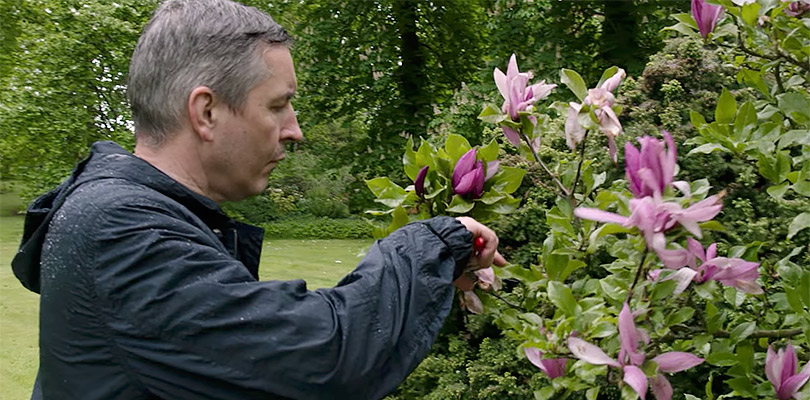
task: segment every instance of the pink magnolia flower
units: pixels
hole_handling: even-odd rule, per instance
[[[497,172],[499,163],[495,161],[487,163],[486,172],[482,161],[476,161],[477,150],[473,148],[463,155],[456,164],[453,175],[452,184],[455,193],[464,196],[469,196],[474,199],[481,197],[485,181],[489,180]]]
[[[644,363],[646,356],[638,347],[638,342],[643,341],[649,344],[649,337],[643,330],[637,329],[633,321],[633,316],[626,302],[619,315],[619,326],[620,349],[618,360],[612,359],[598,347],[574,336],[568,337],[568,348],[579,359],[594,365],[608,365],[622,370],[624,374],[623,381],[627,384],[644,400],[648,389],[648,378],[639,367]],[[673,392],[670,383],[662,373],[672,373],[682,371],[701,364],[704,360],[689,353],[681,352],[668,352],[657,356],[652,360],[658,364],[658,374],[649,380],[652,385],[653,393],[658,400],[670,400]]]
[[[494,74],[494,79],[497,87],[504,100],[502,107],[502,112],[508,114],[513,121],[519,121],[519,112],[529,110],[537,101],[547,97],[556,86],[555,84],[546,84],[544,80],[532,85],[527,86],[529,81],[534,76],[529,72],[519,72],[515,54],[512,54],[505,74],[499,69],[495,67]],[[518,133],[514,130],[508,127],[504,126],[503,131],[508,140],[515,146],[520,146],[520,138]]]
[[[789,4],[788,8],[784,9],[784,13],[790,16],[794,17],[799,16],[810,10],[810,0],[800,0],[798,1],[793,1]],[[782,2],[792,1],[790,0],[782,0]]]
[[[631,191],[635,197],[640,198],[648,196],[660,196],[672,183],[677,163],[677,150],[671,135],[667,131],[663,131],[665,143],[657,139],[647,136],[637,139],[641,145],[640,151],[629,142],[625,143],[625,168],[627,181]]]
[[[476,285],[484,290],[500,290],[502,284],[499,278],[495,275],[493,267],[488,267],[490,268],[479,269],[473,272],[476,278]],[[475,314],[481,314],[484,310],[483,305],[480,299],[473,290],[465,290],[462,297],[460,299],[461,307]]]
[[[551,380],[562,376],[565,374],[565,370],[568,359],[564,358],[546,359],[542,358],[543,352],[536,348],[532,347],[525,347],[524,351],[529,361],[547,375]]]
[[[425,180],[429,167],[430,166],[424,166],[419,172],[414,182],[414,189],[418,197],[424,198],[425,191],[424,184]]]
[[[573,150],[584,138],[585,130],[578,120],[583,105],[588,105],[596,117],[601,131],[608,137],[610,157],[615,163],[617,151],[614,139],[621,133],[622,127],[612,107],[615,102],[613,92],[626,75],[624,69],[619,69],[616,73],[596,88],[590,89],[582,104],[571,102],[565,126],[566,143]]]
[[[684,291],[692,281],[700,283],[710,280],[715,280],[727,286],[735,287],[744,292],[754,294],[761,294],[764,290],[755,282],[759,277],[758,267],[759,263],[751,262],[738,258],[717,257],[716,242],[704,250],[703,246],[696,240],[692,238],[687,238],[688,248],[676,250],[658,250],[659,256],[667,267],[679,270],[665,279],[676,279],[678,284],[674,293],[678,294]],[[651,273],[656,279],[661,270]],[[701,260],[701,265],[696,267],[696,260]]]
[[[691,13],[698,26],[699,31],[702,37],[706,38],[709,33],[713,31],[721,15],[723,10],[721,6],[706,3],[705,0],[691,0]]]
[[[776,392],[777,399],[784,400],[792,398],[799,399],[798,392],[802,387],[810,378],[810,363],[807,363],[801,372],[797,373],[798,365],[798,360],[791,343],[784,349],[780,349],[776,354],[770,345],[769,345],[766,357],[766,375],[773,386]]]
[[[723,195],[722,193],[707,198],[684,209],[681,205],[675,202],[666,202],[658,198],[648,196],[640,199],[635,198],[630,200],[630,207],[631,215],[627,217],[594,208],[579,207],[574,210],[575,216],[584,219],[608,223],[617,223],[627,227],[637,227],[644,236],[649,248],[656,251],[665,249],[666,240],[664,233],[678,224],[691,233],[699,238],[703,236],[698,223],[708,221],[715,217],[720,211],[722,207],[721,199]]]

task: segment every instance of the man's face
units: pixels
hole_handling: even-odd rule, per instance
[[[269,174],[279,161],[285,158],[283,142],[301,140],[302,136],[295,113],[290,101],[297,86],[293,63],[289,50],[281,45],[265,48],[262,56],[268,71],[268,78],[252,88],[241,111],[228,113],[219,130],[221,134],[217,138],[211,168],[208,168],[214,192],[225,200],[236,201],[261,193],[266,187]]]

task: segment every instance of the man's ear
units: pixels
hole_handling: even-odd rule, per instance
[[[204,141],[209,142],[214,140],[214,129],[218,122],[219,114],[216,109],[220,102],[209,87],[200,86],[193,89],[188,98],[188,103],[187,107],[191,126],[194,132]]]

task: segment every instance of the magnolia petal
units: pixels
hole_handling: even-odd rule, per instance
[[[490,284],[494,284],[496,277],[493,268],[489,266],[489,268],[480,269],[475,271],[474,273],[477,277],[479,281],[484,282]]]
[[[507,76],[510,80],[517,76],[519,72],[516,59],[516,55],[513,53],[510,57],[510,58],[507,69]]]
[[[523,349],[530,362],[537,367],[552,379],[559,377],[564,375],[565,369],[568,359],[564,358],[552,359],[543,359],[542,357],[543,353],[538,348],[528,347]]]
[[[682,181],[675,181],[671,184],[687,197],[691,197],[691,188],[688,182]]]
[[[505,100],[509,100],[509,92],[506,75],[498,68],[495,68],[494,73],[494,78],[496,85],[500,93]]]
[[[475,180],[476,178],[476,172],[472,171],[461,177],[460,181],[454,187],[454,193],[464,196],[475,192],[476,186]]]
[[[603,352],[600,348],[581,339],[574,337],[569,337],[567,341],[568,347],[574,356],[590,364],[597,365],[609,365],[617,368],[621,368],[621,366],[617,361],[612,359]]]
[[[460,182],[462,178],[474,169],[476,162],[476,155],[477,151],[474,147],[467,152],[463,155],[460,158],[456,164],[453,175],[453,186],[456,187]]]
[[[783,358],[782,356],[781,360],[783,365],[781,373],[781,380],[783,384],[786,380],[792,376],[794,376],[798,368],[798,359],[791,342],[789,343],[784,350]]]
[[[567,119],[565,125],[565,133],[566,141],[570,149],[574,150],[579,143],[583,140],[585,134],[585,130],[579,123],[577,119],[582,105],[571,102],[569,105],[569,109]]]
[[[603,82],[600,88],[612,92],[618,87],[621,81],[625,78],[626,74],[625,70],[619,68],[617,72],[607,80]]]
[[[664,180],[665,187],[671,184],[673,180],[677,163],[677,148],[671,135],[668,131],[664,130],[662,133],[667,144],[667,149],[666,156],[662,158],[662,176]]]
[[[639,337],[636,327],[633,320],[633,317],[628,304],[625,302],[622,309],[619,314],[618,319],[618,327],[620,342],[620,346],[622,350],[632,357],[635,352],[636,354]],[[620,358],[619,362],[624,362]]]
[[[487,181],[493,177],[498,171],[499,167],[499,161],[495,160],[497,161],[492,161],[487,163],[486,166],[486,175],[484,180]]]
[[[625,172],[629,187],[635,197],[642,197],[642,183],[640,178],[638,175],[638,170],[640,167],[640,151],[629,142],[625,142]]]
[[[624,366],[624,374],[623,381],[633,388],[642,400],[645,400],[647,389],[647,378],[643,371],[637,367],[632,365]]]
[[[628,218],[623,216],[598,209],[595,208],[579,207],[574,210],[574,215],[582,219],[608,223],[615,223],[624,225],[628,222]]]
[[[425,178],[428,172],[429,166],[425,166],[421,168],[414,182],[414,186],[417,196],[423,197],[425,193],[424,184]]]
[[[608,140],[609,155],[614,164],[617,163],[617,149],[613,136],[609,135],[607,136]]]
[[[698,273],[698,272],[688,267],[680,269],[673,274],[664,279],[666,280],[673,279],[678,283],[673,293],[676,295],[681,293],[685,291]]]
[[[673,394],[673,390],[668,380],[662,374],[657,374],[656,377],[651,379],[651,388],[654,395],[657,400],[671,400]]]
[[[679,372],[693,367],[699,365],[704,362],[704,359],[689,353],[683,352],[668,352],[657,356],[653,360],[658,364],[660,372],[670,373]]]
[[[600,128],[601,131],[610,137],[616,137],[621,133],[622,129],[621,123],[619,121],[617,116],[611,107],[606,106],[599,109],[602,113],[599,118]]]
[[[479,160],[477,168],[472,172],[473,176],[473,183],[472,194],[473,198],[480,198],[483,193],[485,178],[483,164]]]
[[[481,301],[475,293],[474,291],[465,291],[463,294],[463,304],[466,309],[471,312],[475,314],[481,314],[484,312],[483,305]]]
[[[502,126],[502,129],[504,134],[509,142],[513,145],[517,147],[519,147],[521,142],[520,141],[520,137],[518,132],[511,128],[506,126]]]
[[[779,390],[778,389],[781,385],[782,364],[781,359],[781,354],[777,355],[774,351],[771,345],[769,345],[767,350],[765,364],[765,369],[766,375],[768,379],[775,389]]]
[[[545,81],[541,81],[533,85],[529,86],[528,90],[532,92],[532,101],[535,102],[542,99],[546,98],[557,85],[555,84],[546,84]]]
[[[805,375],[799,374],[791,377],[782,382],[782,385],[777,392],[777,399],[789,399],[795,396],[800,388],[810,379],[810,375]]]

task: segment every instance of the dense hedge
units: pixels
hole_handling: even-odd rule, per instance
[[[351,239],[372,238],[373,223],[367,220],[359,218],[343,218],[339,219],[321,218],[309,216],[302,216],[302,217],[279,220],[267,223],[262,225],[265,230],[265,238],[282,239]]]

